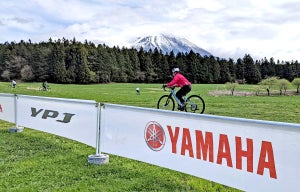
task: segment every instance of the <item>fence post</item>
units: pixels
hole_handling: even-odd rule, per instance
[[[97,104],[97,109],[98,107],[97,114],[97,123],[96,140],[96,154],[88,156],[88,162],[92,164],[104,164],[109,162],[109,156],[106,154],[102,154],[100,150],[100,145],[101,123],[100,124],[101,118],[101,110],[103,106],[104,108],[104,104],[98,103]]]
[[[25,127],[19,126],[18,121],[18,117],[17,112],[18,114],[18,109],[17,105],[18,106],[17,102],[18,98],[18,96],[16,93],[14,96],[14,104],[15,120],[15,127],[10,128],[9,131],[9,132],[13,133],[14,132],[21,132],[25,129],[23,128]]]

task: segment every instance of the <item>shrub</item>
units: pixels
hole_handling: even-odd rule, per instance
[[[259,85],[262,85],[267,91],[267,95],[270,96],[270,92],[271,88],[275,86],[278,82],[278,77],[271,77],[264,79],[260,82],[259,81]]]
[[[295,78],[292,82],[293,85],[296,86],[297,91],[295,92],[298,93],[299,93],[300,85],[300,78]]]
[[[286,93],[286,91],[290,85],[291,84],[288,80],[284,79],[280,79],[279,81],[278,79],[278,84],[280,92],[280,95],[282,95],[283,90],[284,92],[284,96]]]
[[[226,83],[225,84],[226,89],[231,91],[231,95],[233,95],[236,87],[240,84],[237,83],[228,82]]]

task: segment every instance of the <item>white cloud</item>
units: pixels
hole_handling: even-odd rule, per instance
[[[51,37],[62,38],[75,38],[81,41],[85,40],[103,42],[112,45],[126,46],[130,40],[139,36],[156,33],[168,33],[185,38],[217,56],[228,58],[242,58],[246,53],[258,59],[265,57],[283,60],[300,60],[298,45],[300,41],[298,37],[300,30],[298,26],[300,15],[300,2],[287,0],[252,0],[248,1],[230,0],[213,0],[209,1],[201,0],[177,0],[167,1],[155,0],[151,1],[131,0],[54,0],[50,1],[38,0],[13,0],[0,2],[0,43],[23,40],[46,41]]]
[[[198,1],[192,0],[188,0],[186,1],[188,9],[204,9],[210,11],[218,11],[224,8],[224,6],[219,1],[215,0],[209,0],[211,1],[203,0],[196,0]]]

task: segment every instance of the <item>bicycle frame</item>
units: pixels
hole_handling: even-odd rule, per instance
[[[178,105],[182,106],[182,104],[178,97],[176,95],[175,87],[168,87],[172,90],[171,91],[169,95],[169,97],[172,96],[173,96],[173,97],[178,104]],[[186,100],[186,98],[187,97],[183,96],[183,99]]]

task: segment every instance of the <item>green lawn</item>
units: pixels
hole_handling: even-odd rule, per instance
[[[95,154],[95,149],[80,143],[53,135],[26,128],[22,133],[9,133],[10,123],[0,121],[0,191],[208,191],[238,191],[238,190],[192,176],[167,169],[128,159],[116,156],[110,154],[110,163],[103,165],[94,165],[87,162],[88,155]],[[214,91],[224,91],[224,85],[194,85],[191,94],[199,94],[205,99],[206,105],[205,114],[209,114],[236,117],[296,123],[300,123],[300,96],[246,96],[210,95]],[[40,83],[19,83],[18,88],[12,89],[8,87],[9,83],[1,82],[0,87],[1,93],[12,93],[30,95],[37,95],[51,97],[85,99],[118,104],[155,108],[157,101],[161,95],[166,94],[161,88],[161,84],[129,84],[121,83],[86,85],[68,85],[50,84],[52,91],[48,92],[39,91]],[[240,85],[236,91],[256,92],[253,85]],[[141,95],[135,93],[135,87],[140,87]]]

